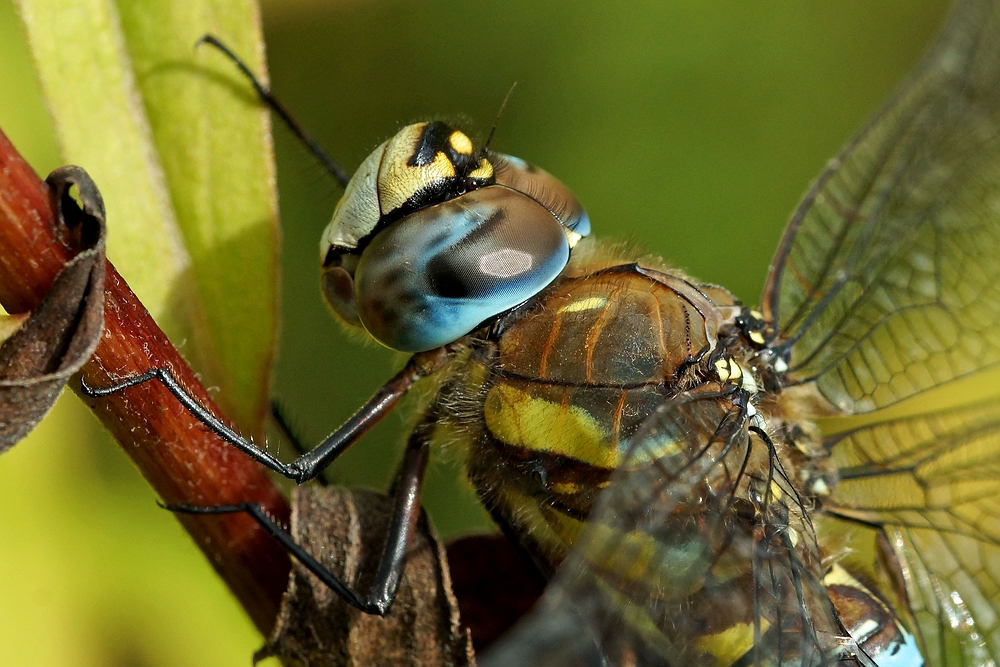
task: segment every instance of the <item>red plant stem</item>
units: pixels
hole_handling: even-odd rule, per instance
[[[288,503],[262,467],[215,436],[185,410],[162,385],[154,380],[103,399],[84,399],[132,459],[146,479],[165,502],[205,505],[258,502],[280,521],[288,522]],[[65,230],[57,223],[49,189],[0,130],[0,303],[10,313],[26,312],[37,306],[64,264],[75,254]],[[243,513],[211,517],[177,516],[265,636],[272,628],[291,564],[285,551]],[[109,261],[106,276],[105,331],[94,355],[80,373],[90,385],[99,387],[155,367],[167,367],[199,403],[221,418],[221,413],[190,369]],[[110,221],[109,233],[114,234],[114,221]]]

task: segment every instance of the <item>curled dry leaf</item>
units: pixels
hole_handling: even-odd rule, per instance
[[[277,622],[267,646],[256,657],[278,656],[285,664],[306,667],[474,667],[475,663],[470,634],[460,626],[458,607],[452,591],[445,550],[423,516],[410,540],[404,575],[395,602],[386,617],[371,616],[352,608],[300,564],[294,563]],[[370,491],[353,491],[332,487],[301,487],[293,492],[292,537],[332,572],[355,585],[356,590],[366,591],[375,574],[392,510],[390,498]]]
[[[92,355],[99,341],[103,327],[105,262],[104,205],[97,187],[82,168],[67,165],[54,171],[47,177],[61,221],[74,233],[81,250],[60,272],[43,300],[20,327],[0,347],[0,453],[7,450],[28,434],[47,413],[70,378]],[[69,194],[69,187],[76,185],[82,209]]]

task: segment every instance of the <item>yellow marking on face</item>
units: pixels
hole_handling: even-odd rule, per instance
[[[417,193],[430,186],[456,176],[455,166],[444,152],[438,152],[432,162],[423,166],[412,166],[407,163],[413,152],[385,155],[379,182],[379,198],[382,213],[384,214],[397,209]]]
[[[596,309],[603,308],[607,302],[607,298],[603,297],[589,297],[587,298],[579,299],[559,308],[558,313],[564,313],[581,312]]]
[[[564,231],[568,244],[571,249],[575,248],[576,244],[584,237],[582,235],[575,232],[567,227],[563,227]]]
[[[753,330],[749,332],[748,336],[751,341],[759,345],[762,345],[766,342],[764,337],[760,331],[756,330]]]
[[[750,310],[750,315],[756,319],[759,320],[763,320],[764,318],[763,314],[760,311],[756,310]]]
[[[609,469],[617,467],[621,462],[621,452],[610,445],[610,437],[598,421],[585,410],[576,406],[565,406],[532,396],[528,393],[503,382],[499,382],[489,390],[484,407],[486,425],[493,435],[504,443],[533,451],[549,453],[576,459],[591,465]]]
[[[715,657],[715,665],[719,667],[725,667],[732,664],[747,654],[753,647],[755,633],[753,623],[737,623],[717,633],[701,636],[694,641],[694,646],[698,649]],[[760,623],[760,631],[763,635],[769,625],[767,619],[761,618]]]
[[[455,129],[449,137],[449,142],[454,150],[460,154],[467,155],[471,155],[473,149],[473,145],[470,139],[463,133]]]
[[[715,362],[715,366],[717,374],[721,382],[727,382],[731,376],[729,360],[725,359],[720,359]]]
[[[770,485],[770,489],[772,500],[776,502],[781,501],[784,496],[784,492],[779,484],[775,481],[771,481]]]
[[[481,179],[485,180],[494,177],[494,169],[492,164],[484,158],[481,158],[477,167],[468,173],[468,177],[475,179]]]
[[[743,376],[743,372],[741,367],[738,363],[734,363],[730,361],[729,367],[731,374],[729,379],[733,381],[740,380]]]

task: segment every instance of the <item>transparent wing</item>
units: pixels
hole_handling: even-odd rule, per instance
[[[1000,362],[1000,144],[1000,8],[995,0],[967,0],[959,5],[937,43],[887,105],[817,180],[796,212],[778,250],[761,302],[767,319],[778,327],[778,348],[791,348],[789,377],[794,383],[815,380],[822,394],[845,413],[867,412]]]
[[[646,421],[632,441],[629,459],[600,498],[585,530],[533,613],[480,662],[489,667],[540,665],[560,667],[619,665],[824,665],[837,660],[840,630],[821,582],[821,565],[811,523],[781,467],[776,450],[749,425],[741,392],[686,394],[666,403]]]
[[[956,667],[991,666],[1000,661],[1000,441],[1000,398],[929,414],[905,417],[828,438],[827,445],[843,478],[824,507],[834,513],[884,527],[888,548],[896,559],[928,665]]]

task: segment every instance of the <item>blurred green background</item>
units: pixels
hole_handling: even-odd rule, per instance
[[[837,1],[770,4],[725,0],[628,3],[498,3],[273,1],[263,8],[273,89],[349,170],[403,124],[432,117],[456,122],[481,140],[512,82],[519,82],[494,139],[494,147],[540,165],[567,182],[588,209],[596,234],[634,240],[702,279],[726,285],[747,302],[755,302],[784,223],[809,181],[887,94],[935,30],[945,6],[944,0]],[[160,665],[246,665],[261,639],[177,523],[155,505],[153,494],[96,422],[71,395],[30,438],[0,459],[0,664],[134,667]],[[358,344],[341,332],[321,303],[317,288],[318,238],[340,193],[337,187],[281,127],[276,140],[284,240],[282,330],[273,390],[306,440],[315,442],[345,419],[400,363],[395,354]],[[61,164],[16,13],[10,0],[0,0],[0,126],[42,174]],[[444,454],[431,470],[425,503],[443,535],[490,527],[458,476],[457,458]],[[332,475],[338,482],[382,487],[392,471],[406,418],[395,413],[338,464]]]

